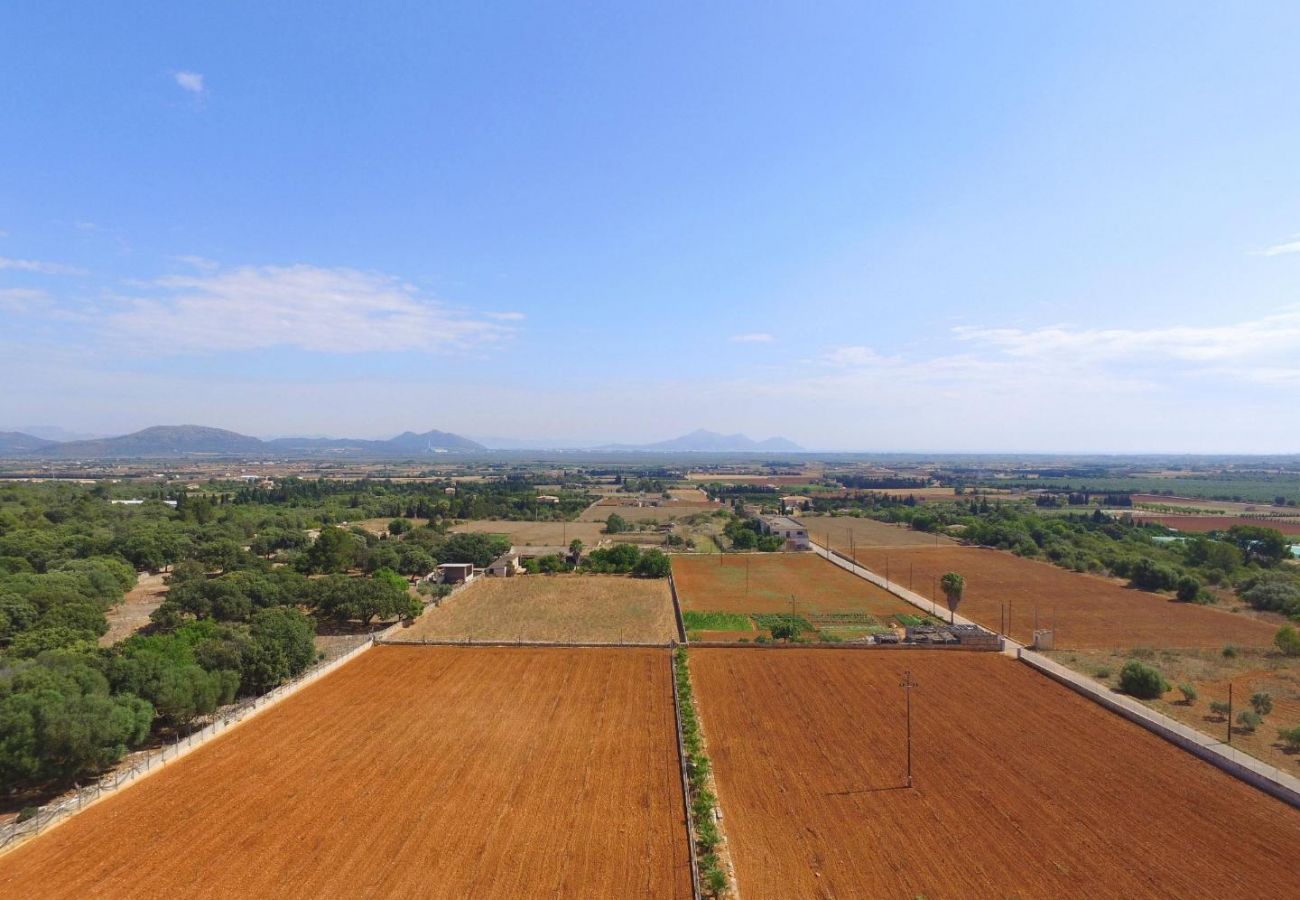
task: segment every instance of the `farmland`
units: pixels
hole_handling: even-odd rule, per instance
[[[1203,533],[1213,531],[1225,531],[1234,526],[1251,526],[1275,529],[1287,535],[1300,535],[1300,519],[1292,518],[1232,516],[1202,516],[1154,514],[1135,512],[1133,517],[1136,522],[1159,524],[1169,528],[1184,532]]]
[[[505,535],[513,545],[520,547],[527,546],[567,547],[572,540],[579,539],[592,548],[605,538],[602,522],[585,521],[579,522],[485,520],[472,520],[459,523],[450,529],[453,533],[484,533]]]
[[[848,516],[806,516],[800,518],[801,523],[807,528],[812,539],[821,544],[848,553],[850,548],[930,546],[952,546],[956,542],[943,535],[916,531],[904,524],[892,524],[871,519]]]
[[[588,508],[580,515],[580,521],[603,523],[612,513],[632,522],[645,522],[649,521],[666,522],[680,519],[695,515],[705,515],[722,508],[720,505],[703,503],[696,501],[663,501],[657,506],[648,505],[638,506],[631,503],[624,505],[609,497],[609,501],[603,501]]]
[[[1231,643],[1246,646],[1270,646],[1278,624],[1265,614],[1236,614],[1217,608],[1177,602],[1160,595],[1128,588],[1112,580],[1065,570],[1048,563],[1025,559],[1000,551],[971,547],[921,547],[913,548],[857,548],[856,559],[862,565],[942,604],[944,595],[935,589],[939,578],[950,570],[965,576],[966,588],[959,613],[993,630],[1000,630],[1003,604],[1011,604],[1010,637],[1021,642],[1031,641],[1036,615],[1040,627],[1055,626],[1057,647],[1080,648],[1152,647],[1215,648]]]
[[[699,649],[691,651],[691,670],[741,896],[748,898],[972,896],[1064,897],[1283,896],[1294,893],[1300,814],[997,653]],[[905,789],[901,679],[908,668],[917,684],[913,717],[915,789]]]
[[[916,608],[881,589],[812,554],[779,553],[767,554],[755,553],[695,557],[673,556],[673,575],[683,611],[750,614],[794,614],[814,620],[834,614],[871,617],[863,620],[881,623],[900,613],[913,614]],[[701,634],[704,639],[731,639],[745,635],[733,626],[721,630],[726,634]]]
[[[86,896],[133,898],[204,897],[515,896],[690,897],[690,882],[667,653],[650,650],[380,647],[131,788],[98,804],[0,859],[0,894],[33,898]]]
[[[437,607],[430,607],[408,628],[400,629],[394,640],[466,640],[576,642],[667,642],[677,635],[669,590],[665,580],[601,575],[528,575],[503,578],[482,578],[460,590]]]

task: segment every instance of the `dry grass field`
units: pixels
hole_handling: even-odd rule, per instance
[[[667,579],[644,579],[620,576],[566,575],[523,575],[504,578],[482,578],[457,592],[438,607],[431,607],[409,627],[398,630],[392,639],[405,641],[436,640],[466,640],[580,642],[669,642],[677,633]]]
[[[668,654],[652,650],[382,647],[378,648],[154,775],[0,858],[0,896],[31,898],[344,898],[691,897]]]
[[[682,610],[747,613],[791,613],[791,595],[796,598],[795,610],[799,615],[862,612],[884,619],[897,613],[919,614],[917,609],[880,588],[811,553],[753,553],[698,556],[675,555],[672,559],[673,574]]]
[[[108,647],[132,635],[151,624],[150,616],[162,603],[169,589],[162,574],[142,573],[137,576],[137,584],[125,596],[121,602],[107,610],[106,615],[110,629],[97,640],[100,647]]]
[[[1132,651],[1057,651],[1051,655],[1056,661],[1115,688],[1122,668],[1130,658],[1139,658],[1160,671],[1173,688],[1157,700],[1143,701],[1153,708],[1221,741],[1226,738],[1226,718],[1211,711],[1210,702],[1229,700],[1228,684],[1232,684],[1235,715],[1249,707],[1249,697],[1258,692],[1269,693],[1274,709],[1264,717],[1264,724],[1253,732],[1241,730],[1234,721],[1233,746],[1294,775],[1300,775],[1300,751],[1289,748],[1278,736],[1278,729],[1300,727],[1300,661],[1273,651],[1242,649],[1229,658],[1216,650],[1140,652],[1135,657]],[[1180,684],[1190,684],[1199,696],[1188,703],[1179,689]]]
[[[848,516],[802,516],[799,520],[808,529],[810,537],[819,544],[848,554],[851,548],[929,546],[951,546],[957,543],[947,536],[916,531],[907,526]]]
[[[602,502],[584,511],[580,516],[580,521],[604,523],[611,514],[616,514],[629,521],[636,522],[657,521],[663,523],[700,514],[706,515],[722,507],[716,504],[703,504],[696,502],[682,502],[664,501],[658,506],[613,505]]]
[[[516,547],[531,546],[567,546],[574,538],[582,540],[585,546],[594,547],[604,538],[602,519],[599,523],[591,521],[567,522],[486,520],[472,520],[459,523],[449,530],[454,533],[481,533],[504,534]]]
[[[691,652],[690,665],[740,895],[747,900],[848,897],[1168,898],[1185,897],[1251,898],[1296,896],[1300,812],[1244,784],[1005,656],[988,653],[917,651],[760,650],[698,648]],[[907,668],[918,685],[913,702],[915,788],[905,788],[905,734],[901,682]]]
[[[1002,551],[967,546],[857,549],[856,560],[865,567],[943,605],[945,598],[936,588],[938,578],[950,570],[964,575],[967,587],[958,612],[994,631],[1001,629],[1003,604],[1011,603],[1010,637],[1024,643],[1031,642],[1036,613],[1040,628],[1055,627],[1057,648],[1216,648],[1225,645],[1270,646],[1278,625],[1264,618],[1231,613],[1224,609],[1177,602],[1161,595],[1125,587],[1116,581],[1068,571],[1045,562],[1025,559]]]

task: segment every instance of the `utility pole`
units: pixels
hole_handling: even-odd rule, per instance
[[[1228,712],[1227,721],[1227,742],[1230,746],[1232,738],[1232,721],[1233,699],[1233,686],[1230,680],[1229,685]]]
[[[910,669],[905,672],[904,681],[899,685],[905,690],[906,706],[906,734],[907,746],[906,750],[907,770],[907,787],[911,789],[913,785],[912,762],[912,739],[911,716],[911,703],[910,698],[912,689],[920,686],[912,681]]]

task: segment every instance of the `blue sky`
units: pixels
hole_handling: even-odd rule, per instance
[[[112,434],[160,423],[199,422],[257,434],[389,435],[408,428],[565,441],[650,441],[700,427],[788,437],[817,449],[1300,452],[1300,418],[1291,413],[1300,381],[1300,53],[1300,7],[1293,3],[525,4],[132,4],[130,9],[49,2],[11,6],[0,33],[0,428],[37,424]]]

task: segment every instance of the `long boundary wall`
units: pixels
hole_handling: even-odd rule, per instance
[[[1020,660],[1043,674],[1245,782],[1295,807],[1300,808],[1300,779],[1191,728],[1124,695],[1115,693],[1104,686],[1037,653],[1021,648],[1017,654]]]

